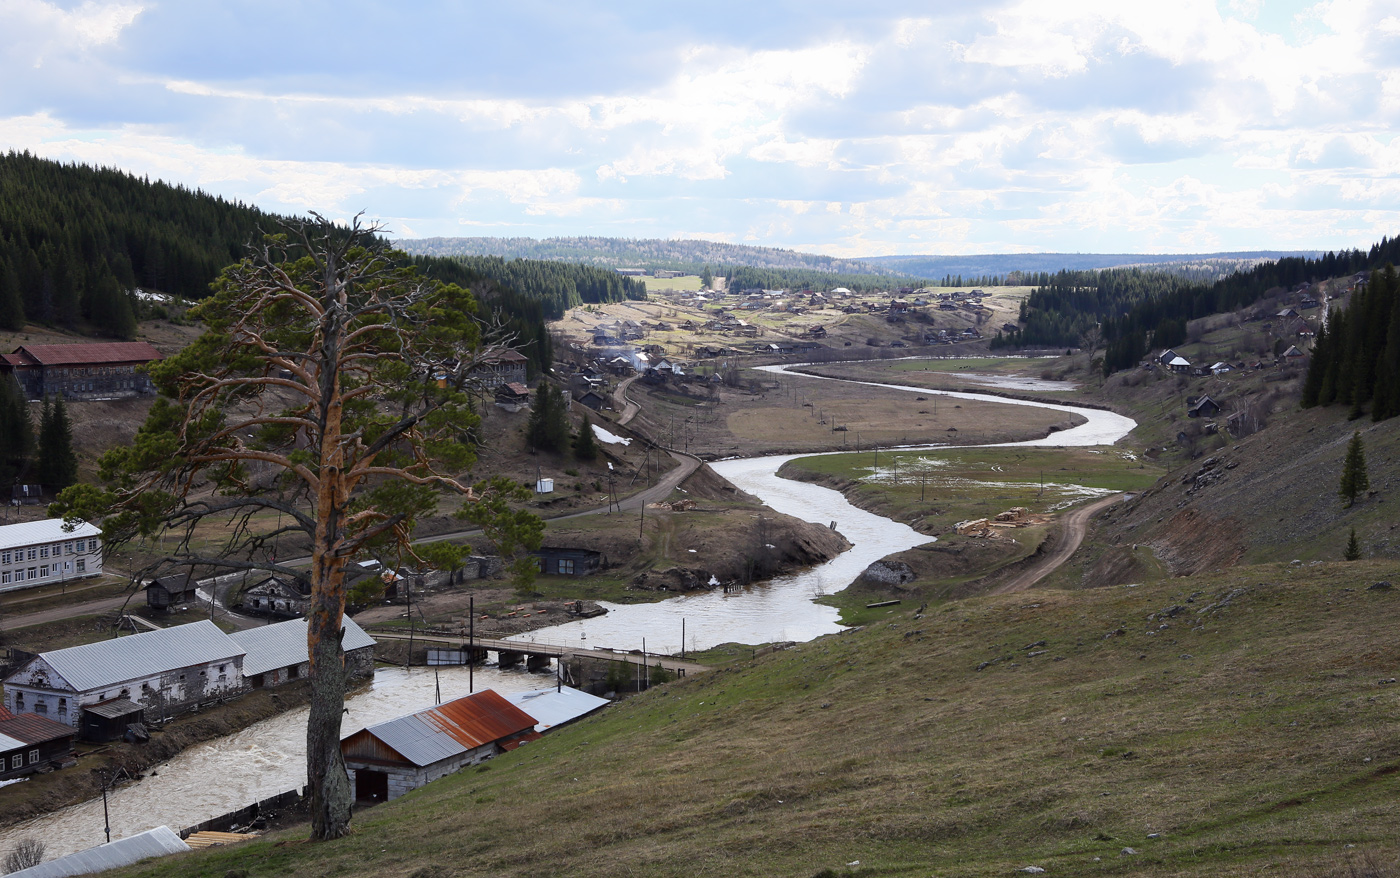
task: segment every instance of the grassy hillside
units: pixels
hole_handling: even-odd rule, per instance
[[[277,875],[416,876],[632,875],[636,876],[1009,875],[1032,864],[1059,875],[1312,875],[1365,851],[1394,863],[1400,786],[1400,687],[1393,683],[1400,652],[1391,624],[1400,591],[1367,587],[1400,573],[1394,562],[1239,568],[1226,575],[1085,592],[1047,591],[947,604],[920,617],[903,605],[874,625],[662,687],[485,765],[358,815],[354,836],[330,844],[300,845],[301,831],[205,854],[185,855],[120,874],[159,876]]]

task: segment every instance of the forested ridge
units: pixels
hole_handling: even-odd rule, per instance
[[[237,260],[254,229],[273,218],[257,209],[183,187],[154,182],[114,169],[64,164],[13,151],[0,156],[0,328],[19,329],[26,320],[127,339],[135,333],[137,304],[129,292],[144,287],[191,298],[203,297],[221,268]]]
[[[200,191],[150,180],[120,170],[61,163],[14,151],[0,155],[0,329],[18,330],[30,322],[115,338],[132,338],[142,306],[132,293],[138,289],[173,294],[192,301],[205,297],[222,268],[243,258],[247,244],[262,231],[274,232],[286,218]],[[579,303],[645,297],[644,285],[603,269],[548,262],[412,258],[426,275],[473,289],[484,306],[518,342],[537,373],[553,360],[544,321]]]
[[[1302,396],[1303,407],[1338,404],[1350,406],[1350,418],[1359,418],[1369,403],[1373,420],[1379,421],[1400,415],[1400,305],[1396,301],[1400,286],[1394,267],[1388,263],[1384,269],[1372,272],[1369,281],[1354,291],[1346,308],[1331,308],[1325,325],[1318,328]]]
[[[1083,272],[1058,272],[1023,302],[1020,316],[1022,325],[1017,331],[998,335],[992,345],[1000,347],[1064,347],[1081,345],[1087,335],[1099,331],[1105,344],[1104,369],[1106,373],[1134,366],[1151,349],[1174,346],[1184,340],[1187,321],[1252,305],[1271,290],[1379,268],[1400,258],[1400,239],[1385,239],[1366,250],[1330,252],[1317,258],[1289,257],[1241,271],[1210,284],[1188,282],[1185,278],[1136,268]]]

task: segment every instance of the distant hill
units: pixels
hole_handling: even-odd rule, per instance
[[[1092,270],[1131,266],[1148,267],[1186,276],[1192,280],[1214,280],[1237,271],[1249,269],[1260,263],[1290,256],[1319,256],[1321,251],[1240,251],[1197,254],[1122,254],[1054,253],[990,254],[954,256],[908,255],[861,257],[860,262],[880,267],[889,272],[938,279],[951,275],[972,278],[990,275],[1003,276],[1016,272],[1028,274],[1066,270]]]
[[[503,238],[487,237],[401,239],[393,243],[411,254],[439,256],[487,256],[573,262],[602,267],[679,270],[697,274],[707,265],[717,273],[721,267],[740,266],[777,269],[803,269],[834,273],[896,276],[902,274],[901,269],[883,267],[859,261],[782,249],[696,240],[639,239],[581,236],[540,239],[520,237]]]

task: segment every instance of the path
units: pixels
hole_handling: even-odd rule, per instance
[[[1011,580],[992,590],[991,594],[1005,594],[1019,592],[1028,589],[1067,561],[1080,546],[1086,534],[1088,521],[1098,512],[1121,499],[1122,494],[1114,494],[1099,500],[1087,506],[1072,511],[1063,518],[1062,538],[1053,550],[1037,563],[1022,571]]]
[[[631,385],[639,376],[633,375],[618,384],[613,393],[614,406],[621,404],[621,413],[616,423],[620,425],[626,425],[639,411],[639,405],[628,398],[627,392]]]

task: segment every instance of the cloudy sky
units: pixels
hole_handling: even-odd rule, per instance
[[[317,211],[340,218],[362,210],[404,237],[476,235],[696,237],[845,255],[1035,251],[1156,252],[1353,247],[1400,232],[1400,0],[1161,2],[1050,0],[1043,2],[768,2],[375,2],[307,0],[0,1],[0,148],[128,169],[285,212]]]

